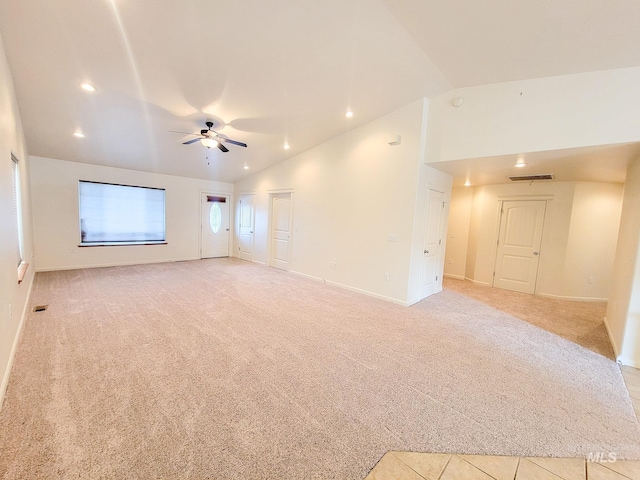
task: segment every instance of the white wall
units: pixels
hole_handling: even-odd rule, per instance
[[[640,188],[640,156],[628,167],[624,195],[623,205],[612,280],[612,293],[607,309],[606,324],[616,354],[619,360],[624,364],[640,368]]]
[[[79,163],[31,156],[31,174],[36,266],[37,271],[186,260],[200,258],[200,191],[229,194],[234,193],[232,184]],[[166,225],[167,245],[110,246],[98,247],[78,247],[80,239],[78,213],[78,180],[83,180],[162,188],[166,189]]]
[[[587,182],[577,182],[575,186],[571,218],[564,264],[563,285],[563,296],[579,298],[609,298],[623,199],[624,188],[622,184]]]
[[[413,257],[421,247],[425,221],[426,193],[429,184],[437,184],[448,196],[451,178],[424,165],[426,117],[427,101],[420,100],[237,183],[236,197],[243,193],[256,193],[256,211],[254,261],[268,263],[268,228],[269,192],[278,189],[292,189],[294,193],[293,208],[292,271],[401,303],[409,303],[416,294],[408,287],[418,274],[411,268]],[[389,147],[388,142],[396,135],[401,135],[401,145]],[[388,234],[396,235],[396,242],[388,241]],[[337,269],[329,269],[329,262],[336,262]],[[390,280],[385,282],[384,273],[389,273]]]
[[[536,289],[536,294],[576,300],[606,300],[609,294],[622,204],[623,186],[618,184],[587,182],[541,182],[530,184],[515,184],[493,185],[454,189],[450,219],[450,231],[468,231],[467,246],[464,252],[464,239],[449,239],[446,258],[456,258],[456,275],[460,277],[461,265],[465,265],[464,276],[478,283],[491,285],[494,268],[499,224],[499,200],[511,198],[545,198],[547,203]]]
[[[469,239],[469,233],[474,189],[467,187],[452,188],[450,209],[448,219],[448,233],[444,274],[455,278],[464,279],[466,275],[466,264]]]
[[[428,134],[428,161],[432,162],[534,152],[586,146],[640,141],[640,67],[630,68],[502,83],[457,89],[430,100],[430,116],[438,121],[430,123]],[[457,108],[450,103],[457,95],[464,98],[464,104]]]
[[[31,211],[29,192],[29,161],[10,70],[7,63],[3,45],[0,38],[0,260],[0,409],[8,381],[12,361],[25,314],[34,274]],[[17,244],[16,221],[13,208],[12,152],[19,161],[19,170],[21,179],[24,243],[23,260],[30,263],[22,283],[18,285],[17,262],[16,258]]]

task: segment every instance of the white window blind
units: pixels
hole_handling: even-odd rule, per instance
[[[11,156],[12,162],[13,205],[14,211],[14,217],[16,221],[15,225],[16,229],[17,251],[17,264],[19,267],[23,260],[23,233],[22,210],[21,199],[20,176],[18,161],[13,155]]]
[[[163,189],[82,181],[79,181],[79,202],[81,245],[100,245],[154,243],[165,243],[165,190]]]

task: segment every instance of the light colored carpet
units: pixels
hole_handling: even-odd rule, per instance
[[[557,299],[517,292],[475,284],[470,281],[444,277],[444,287],[475,299],[569,340],[613,360],[615,356],[603,320],[606,314],[607,302],[588,302]]]
[[[48,311],[29,314],[0,418],[0,477],[5,478],[213,478],[217,479],[316,478],[362,479],[387,450],[533,456],[585,456],[594,451],[615,452],[618,458],[640,458],[640,431],[617,364],[604,357],[450,290],[434,296],[409,309],[242,261],[222,259],[178,263],[43,273],[37,274],[31,303],[49,305]]]

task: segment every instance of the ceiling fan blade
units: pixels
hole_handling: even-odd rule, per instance
[[[227,152],[229,151],[222,143],[218,142],[217,145],[218,148],[223,152]]]
[[[240,142],[226,138],[222,137],[220,137],[218,138],[224,142],[229,143],[243,147],[247,147],[247,144],[242,142]]]
[[[173,133],[187,135],[197,135],[199,134],[191,132],[175,131],[171,131],[171,130],[167,132],[169,133]]]
[[[187,145],[192,144],[196,142],[200,141],[200,138],[196,138],[185,142],[183,142],[183,145]]]

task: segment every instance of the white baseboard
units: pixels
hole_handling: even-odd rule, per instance
[[[621,356],[617,356],[617,363],[635,368],[640,369],[640,362],[638,362],[634,359]]]
[[[288,272],[301,277],[311,280],[324,283],[326,284],[326,281],[322,278],[314,276],[300,272],[293,270],[289,270]]]
[[[620,350],[613,336],[612,335],[608,321],[606,315],[603,319],[603,322],[609,339],[614,351],[614,355],[617,359],[618,358],[620,353]]]
[[[8,385],[13,363],[17,350],[23,329],[27,313],[34,282],[32,277],[31,283],[26,297],[24,306],[12,346],[7,365],[0,384],[0,411],[4,403],[4,399]]]
[[[101,268],[121,266],[143,265],[161,263],[181,262],[186,261],[200,260],[200,257],[184,257],[186,258],[169,259],[145,261],[120,262],[116,263],[95,264],[85,265],[62,266],[42,268],[36,268],[35,272],[42,272],[83,269],[94,268]]]
[[[403,301],[390,297],[382,295],[366,290],[335,282],[318,277],[306,274],[293,270],[289,270],[289,273],[296,275],[315,281],[321,282],[327,285],[333,286],[341,288],[358,293],[371,297],[376,298],[394,303],[403,306],[410,306],[407,302]]]
[[[489,282],[486,282],[478,281],[468,277],[464,277],[464,281],[465,280],[469,281],[476,285],[479,285],[491,287],[493,285]]]
[[[466,278],[465,276],[449,274],[445,273],[443,275],[444,277],[456,279],[461,280],[465,280]]]
[[[609,298],[588,297],[584,297],[564,296],[545,293],[540,292],[536,292],[536,295],[543,297],[551,298],[556,299],[576,301],[587,302],[607,302]]]

